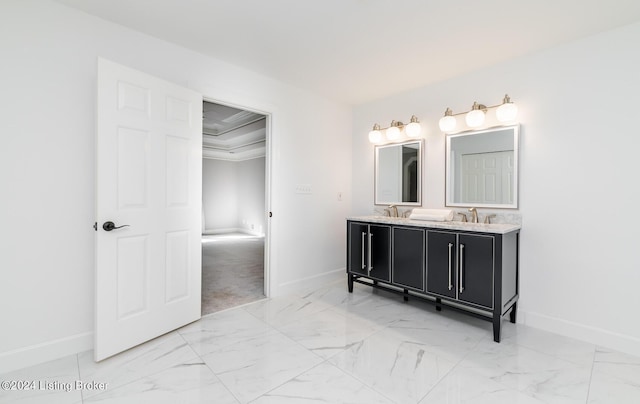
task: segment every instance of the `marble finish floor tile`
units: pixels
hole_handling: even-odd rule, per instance
[[[311,314],[328,309],[331,305],[318,301],[307,300],[296,296],[287,296],[275,299],[268,299],[256,302],[242,307],[242,308],[256,317],[275,327],[282,326],[295,321],[302,319]]]
[[[147,376],[125,385],[91,397],[83,402],[86,403],[117,404],[136,404],[140,403],[171,404],[177,403],[190,404],[204,404],[208,403],[225,404],[235,404],[239,403],[206,365],[201,362],[178,364],[156,374]]]
[[[334,356],[328,361],[376,391],[398,403],[418,403],[457,363],[431,353],[427,345],[413,341],[405,340],[397,333],[385,330],[375,334],[345,351]]]
[[[252,400],[295,377],[322,362],[322,359],[284,335],[277,331],[271,330],[255,336],[245,338],[233,344],[203,356],[203,360],[215,374],[241,403],[246,403]]]
[[[363,285],[355,285],[353,294],[348,293],[345,280],[297,294],[260,301],[207,316],[196,322],[101,362],[93,363],[93,352],[86,352],[0,376],[0,380],[54,381],[59,384],[76,381],[108,383],[107,390],[74,390],[0,391],[0,403],[63,404],[103,403],[212,403],[233,404],[296,403],[481,404],[485,403],[562,404],[640,403],[640,358],[597,347],[591,344],[504,321],[501,344],[493,342],[491,323],[444,308],[440,313],[431,305],[417,299],[404,302],[401,296],[372,289]]]
[[[109,383],[109,389],[113,389],[144,377],[149,376],[174,366],[194,360],[198,357],[195,352],[177,332],[172,332],[141,345],[137,346],[117,355],[97,363],[93,360],[93,350],[78,355],[79,372],[82,380]],[[100,391],[83,391],[83,397],[87,398],[100,393]]]
[[[365,319],[384,327],[401,319],[424,315],[429,317],[429,312],[424,310],[429,308],[428,304],[423,307],[416,307],[417,302],[404,302],[402,296],[387,292],[374,289],[365,298],[359,299],[350,304],[338,308],[355,317]],[[354,285],[354,291],[366,286]]]
[[[635,404],[640,403],[640,358],[603,349],[598,349],[596,352],[589,394],[588,404],[614,403],[619,404]]]
[[[545,354],[552,355],[567,361],[581,365],[589,366],[593,363],[596,347],[595,345],[537,329],[518,324],[504,324],[501,335],[501,343],[516,344]]]
[[[0,381],[28,382],[28,389],[16,386],[8,386],[11,388],[15,387],[15,390],[2,388],[0,392],[0,403],[39,404],[69,404],[80,403],[82,399],[81,391],[75,389],[75,382],[81,380],[78,371],[76,354],[56,360],[0,375]]]
[[[527,395],[548,403],[569,404],[586,403],[591,373],[591,366],[580,365],[518,345],[512,344],[495,343],[492,339],[485,339],[472,351],[466,356],[458,366],[462,369],[468,369],[487,377],[509,388],[515,389]]]
[[[203,356],[212,352],[218,352],[223,350],[227,347],[236,344],[243,339],[250,338],[262,335],[273,328],[263,321],[250,314],[246,311],[239,308],[214,314],[181,328],[177,331],[194,350],[198,355]]]
[[[354,304],[364,299],[370,298],[371,294],[371,288],[358,287],[354,287],[353,293],[347,293],[346,275],[345,280],[334,282],[316,289],[302,292],[297,294],[300,297],[309,301],[319,301],[335,307],[346,307]]]
[[[294,378],[273,390],[263,395],[250,404],[314,404],[318,403],[335,404],[394,404],[391,401],[367,387],[362,383],[348,375],[334,366],[325,362]]]
[[[339,312],[329,309],[312,314],[298,321],[293,322],[279,328],[281,332],[321,357],[326,359],[360,342],[381,328],[366,320],[351,317]]]
[[[529,396],[514,389],[508,388],[490,379],[469,370],[461,369],[456,368],[441,381],[428,394],[419,404],[544,404],[545,402]]]
[[[402,320],[390,325],[387,330],[395,333],[395,338],[408,342],[417,343],[423,345],[425,350],[434,355],[451,360],[457,363],[471,351],[483,340],[487,338],[487,334],[486,330],[479,330],[472,327],[465,327],[463,323],[459,324],[440,321],[435,321],[431,324],[423,323],[414,323]]]

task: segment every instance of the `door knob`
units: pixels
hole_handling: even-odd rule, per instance
[[[114,226],[116,225],[111,221],[107,221],[102,226],[105,231],[110,231],[124,227],[129,227],[129,225]]]

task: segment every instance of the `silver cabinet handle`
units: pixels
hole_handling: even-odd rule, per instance
[[[361,254],[361,269],[365,269],[366,268],[365,261],[365,238],[366,232],[362,232],[361,237],[362,235]]]
[[[464,257],[464,244],[460,244],[459,268],[459,293],[462,293],[464,290],[463,281],[463,277]]]
[[[452,281],[452,262],[451,258],[452,254],[452,249],[453,245],[452,243],[448,243],[449,254],[448,257],[448,270],[449,268],[448,275],[448,290],[450,290],[453,288]]]
[[[368,244],[368,265],[369,263],[368,275],[370,275],[370,273],[373,269],[371,255],[371,247],[372,243],[371,240],[373,235],[371,231],[369,231]]]

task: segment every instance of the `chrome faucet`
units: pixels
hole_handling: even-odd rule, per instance
[[[398,217],[398,211],[396,206],[394,205],[389,205],[389,207],[387,208],[389,212],[389,216],[392,217]]]
[[[470,208],[468,210],[471,214],[471,223],[478,223],[478,218],[477,209],[474,207]]]
[[[467,222],[467,217],[465,213],[459,212],[456,214],[461,216],[461,222]]]

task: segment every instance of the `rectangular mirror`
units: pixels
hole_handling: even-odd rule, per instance
[[[385,145],[375,146],[375,171],[374,192],[376,205],[408,205],[421,206],[422,140]]]
[[[518,153],[519,125],[514,125],[458,134],[448,135],[446,139],[446,206],[457,207],[518,208]]]

